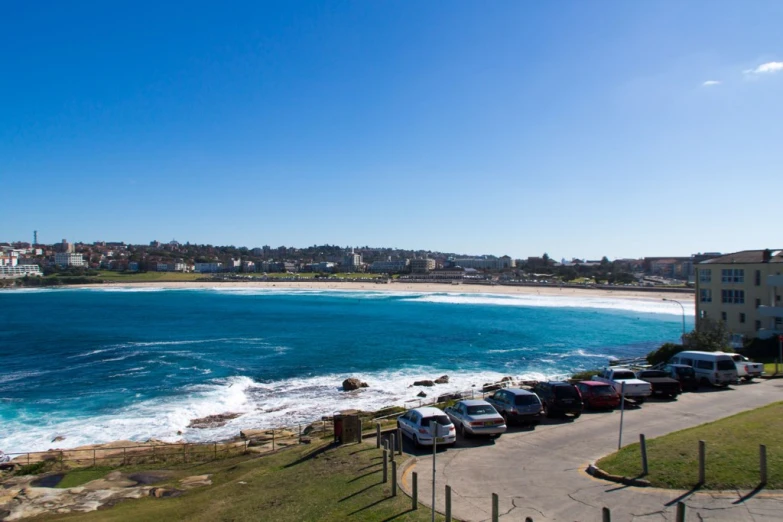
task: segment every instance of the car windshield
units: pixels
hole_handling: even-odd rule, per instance
[[[522,406],[533,405],[539,402],[537,396],[533,395],[529,395],[525,394],[526,395],[516,395],[514,400],[514,404],[518,406]]]
[[[435,416],[422,418],[421,422],[421,426],[425,427],[430,425],[431,421],[434,420],[437,424],[444,425],[448,425],[452,423],[450,421],[447,415],[436,415]]]
[[[635,375],[630,371],[618,371],[620,372],[615,372],[613,375],[613,379],[617,380],[620,379],[634,379]]]
[[[694,376],[695,372],[693,368],[691,367],[678,367],[676,370],[677,374],[681,376],[687,377]]]
[[[606,386],[595,386],[591,387],[593,395],[600,396],[609,396],[614,395],[614,388],[608,385]]]
[[[718,360],[717,363],[717,369],[725,371],[726,370],[734,370],[736,367],[733,361],[734,360]]]
[[[666,372],[662,371],[654,370],[648,370],[650,371],[645,371],[640,373],[640,376],[644,378],[655,378],[666,377],[668,376]]]
[[[467,413],[470,415],[482,415],[495,414],[496,412],[492,406],[488,405],[477,405],[473,406],[467,406]]]
[[[555,396],[562,399],[567,398],[577,398],[578,396],[577,390],[572,386],[556,386],[555,389]]]

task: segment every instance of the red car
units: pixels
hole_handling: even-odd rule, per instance
[[[576,385],[581,394],[585,408],[596,409],[612,409],[618,406],[620,402],[620,397],[612,385],[603,382],[593,381],[582,381],[576,384]]]

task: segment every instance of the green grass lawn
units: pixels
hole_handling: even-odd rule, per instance
[[[112,271],[100,271],[97,278],[113,282],[165,282],[194,281],[200,278],[209,277],[207,274],[171,272],[152,272],[130,273],[124,273]]]
[[[175,520],[202,521],[226,520],[239,521],[271,520],[280,521],[383,521],[393,519],[397,521],[430,521],[430,510],[422,506],[416,511],[411,511],[411,499],[398,490],[398,497],[391,497],[391,481],[382,485],[382,453],[372,444],[356,444],[334,447],[319,442],[312,445],[298,446],[276,454],[258,458],[238,457],[169,471],[175,475],[170,484],[175,486],[179,477],[212,473],[213,485],[192,490],[179,497],[158,499],[150,498],[124,501],[111,508],[85,514],[49,515],[35,520],[136,521],[171,521]],[[406,457],[398,457],[398,464]]]
[[[766,375],[774,375],[776,370],[776,365],[773,361],[772,363],[764,363],[764,371]],[[778,370],[782,372],[783,372],[783,365],[778,365]]]
[[[705,489],[752,489],[759,485],[759,444],[767,445],[768,473],[768,489],[783,489],[783,401],[770,405],[647,441],[649,470],[648,478],[653,486],[680,489],[689,489],[698,483],[698,440],[704,440],[706,444]],[[640,445],[636,443],[598,461],[596,466],[610,473],[630,477],[641,475]]]

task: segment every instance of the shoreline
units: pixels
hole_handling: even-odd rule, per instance
[[[532,285],[490,285],[467,283],[456,285],[448,283],[410,282],[393,282],[388,284],[352,281],[343,282],[285,281],[236,281],[162,282],[115,282],[99,284],[68,285],[57,289],[124,288],[149,288],[174,290],[179,289],[209,289],[218,288],[241,289],[283,289],[308,291],[315,290],[332,290],[386,292],[391,293],[430,293],[510,295],[529,296],[607,298],[654,301],[660,301],[666,298],[695,303],[695,295],[693,291],[673,289],[652,289],[646,290],[624,287],[610,288],[583,288],[566,286]]]

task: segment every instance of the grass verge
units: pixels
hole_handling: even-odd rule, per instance
[[[336,447],[320,443],[298,446],[276,454],[254,459],[234,458],[177,470],[176,477],[212,473],[213,486],[192,490],[179,497],[158,499],[150,498],[124,501],[111,508],[89,513],[46,516],[39,520],[125,521],[150,521],[162,522],[178,520],[199,521],[229,520],[330,521],[421,521],[430,520],[430,511],[421,506],[419,510],[411,511],[411,499],[398,490],[398,497],[391,497],[391,481],[382,485],[382,453],[372,444],[354,444]],[[398,465],[404,460],[398,456]]]
[[[767,445],[768,473],[768,489],[783,489],[783,401],[647,441],[649,470],[647,478],[653,486],[666,488],[687,489],[696,486],[698,479],[698,440],[704,440],[706,444],[705,489],[752,489],[760,484],[759,461],[759,444]],[[641,474],[640,445],[636,443],[598,461],[597,466],[607,472],[618,475],[635,477]]]

